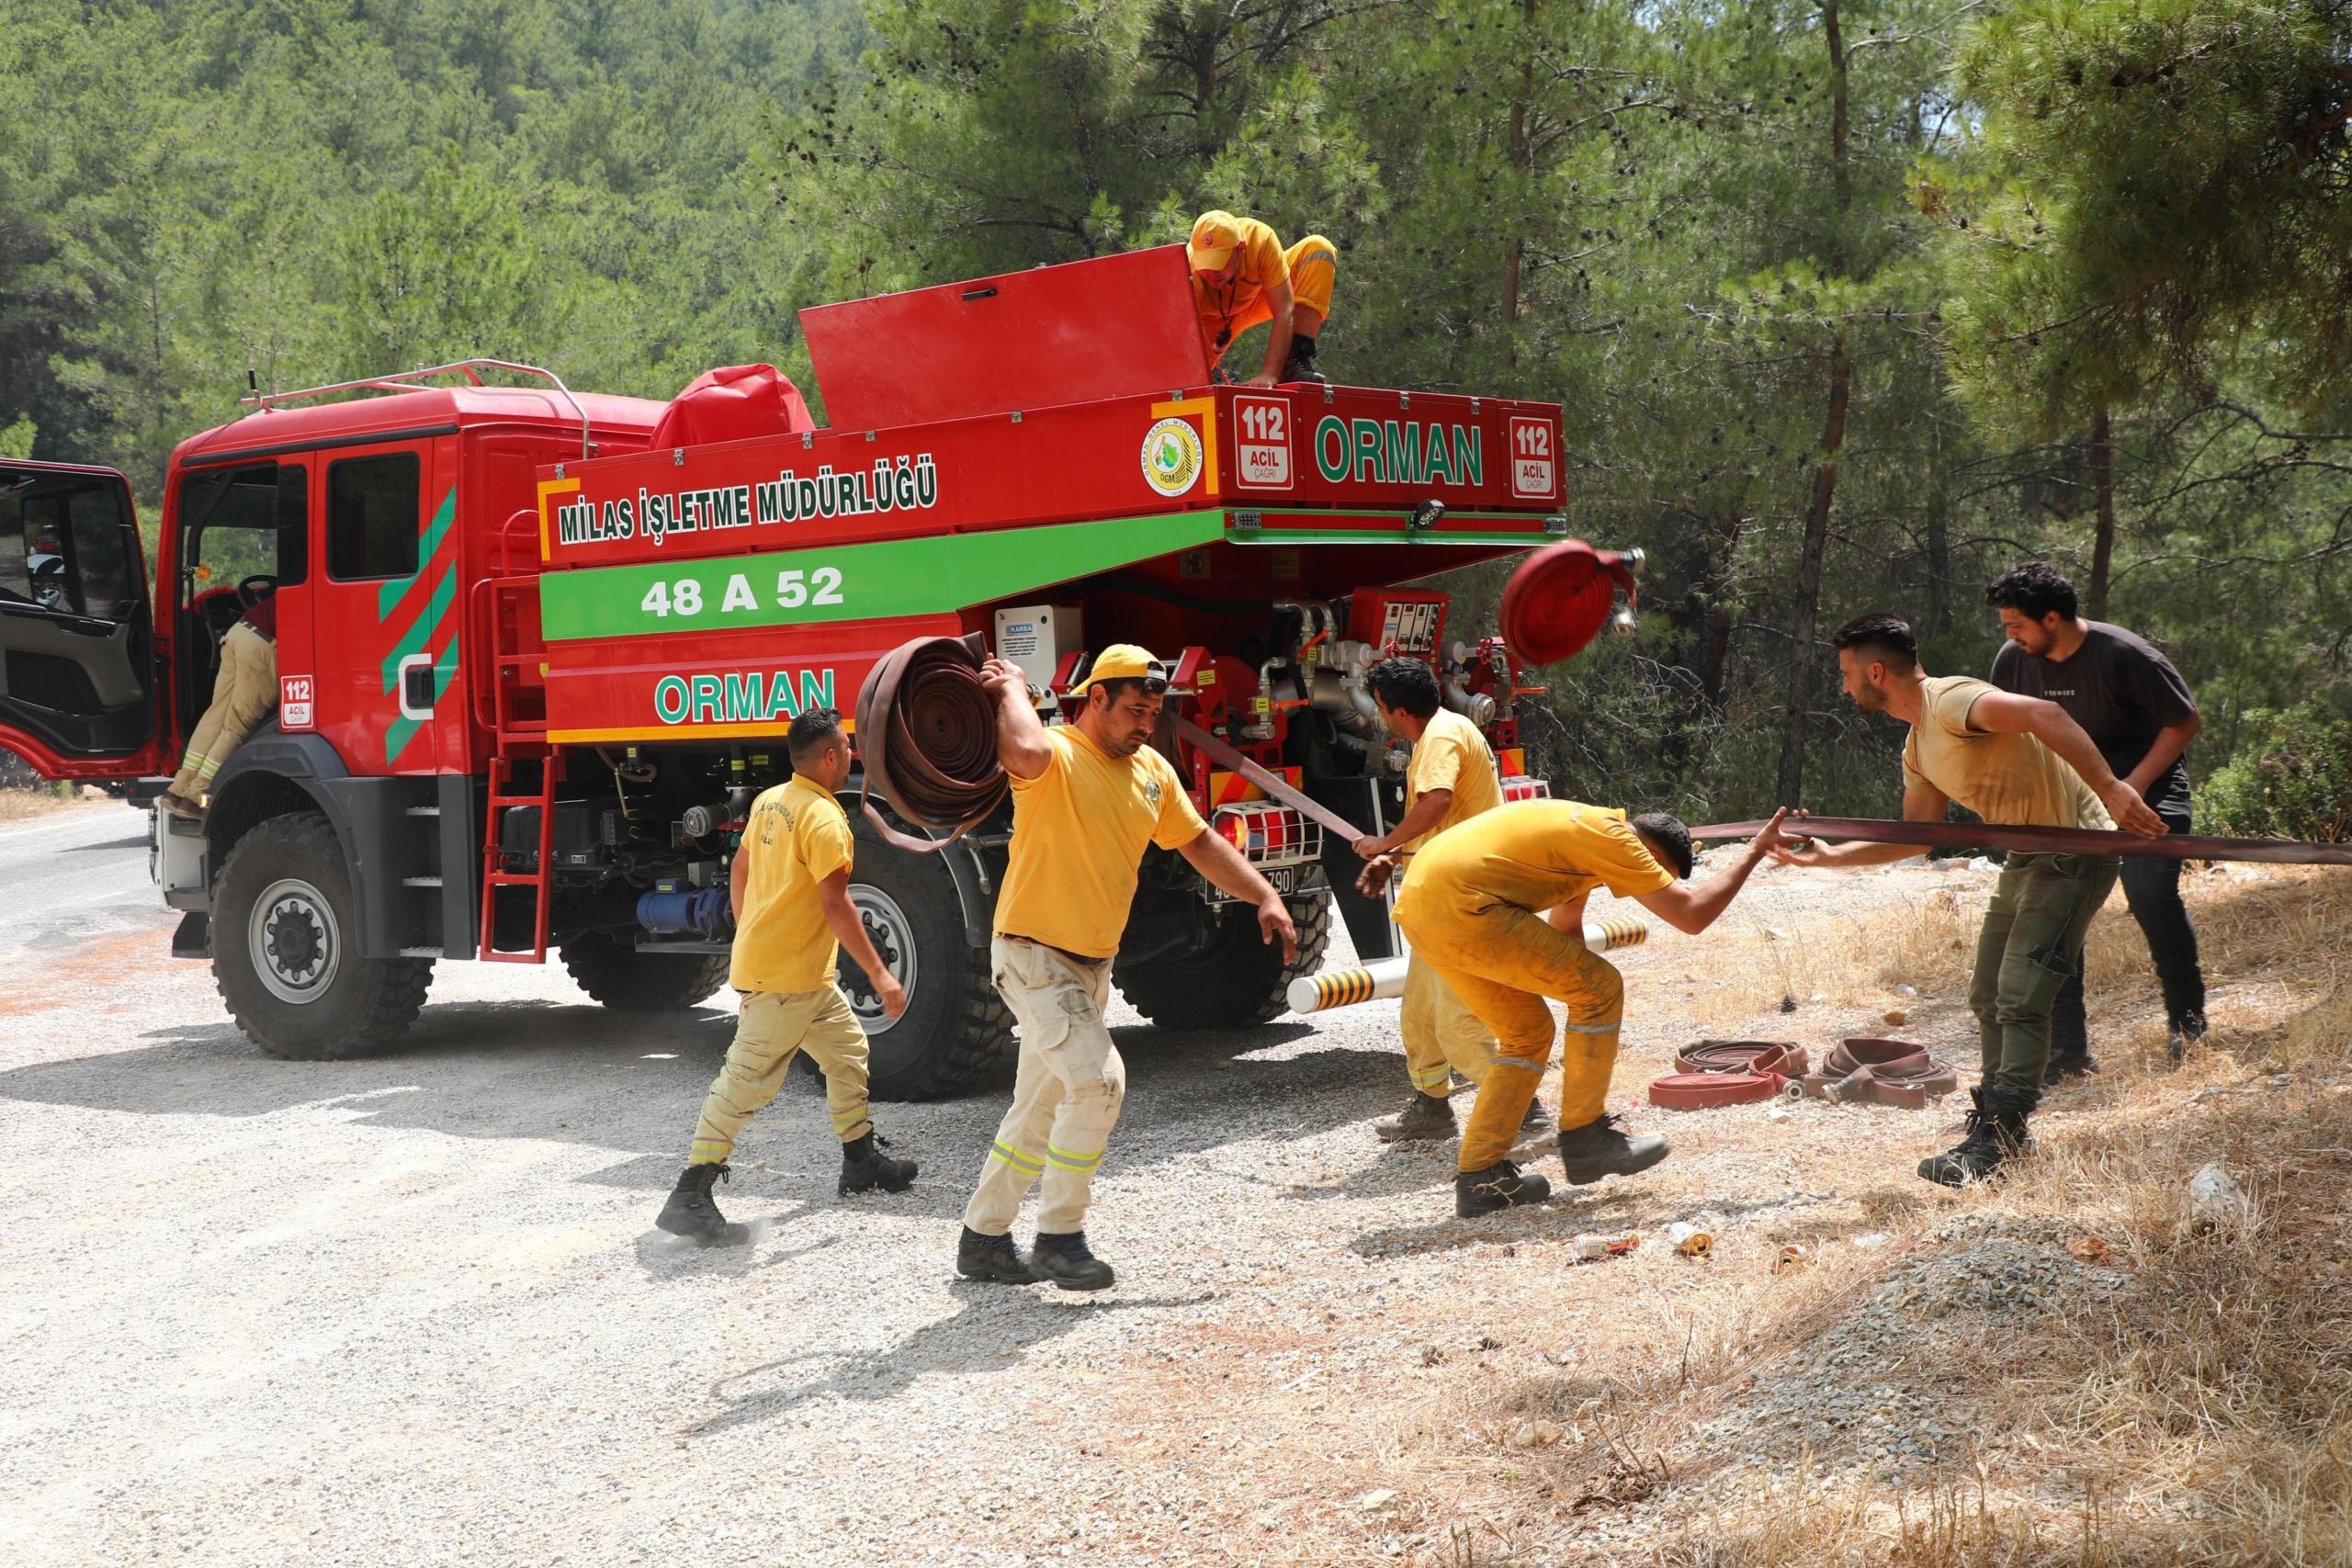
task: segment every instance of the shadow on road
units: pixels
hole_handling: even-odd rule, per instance
[[[483,1139],[545,1139],[617,1150],[628,1157],[580,1179],[653,1192],[673,1181],[702,1098],[733,1033],[734,1013],[713,1007],[653,1019],[541,1000],[430,1005],[400,1051],[381,1057],[346,1062],[287,1062],[261,1055],[231,1023],[174,1025],[143,1035],[151,1045],[0,1071],[0,1099],[138,1114],[260,1117],[300,1107],[333,1108],[356,1130],[377,1125]],[[1395,1098],[1396,1057],[1382,1050],[1335,1045],[1278,1059],[1270,1054],[1316,1032],[1291,1021],[1240,1032],[1165,1032],[1139,1024],[1114,1031],[1128,1064],[1129,1096],[1122,1122],[1120,1163],[1130,1168],[1266,1134],[1268,1105],[1283,1107],[1302,1137],[1375,1114]],[[959,1188],[976,1172],[1010,1098],[1011,1071],[1002,1068],[955,1100],[876,1107],[883,1133],[933,1177]],[[797,1079],[754,1123],[737,1163],[769,1166],[750,1191],[780,1186],[796,1197],[820,1182],[829,1194],[839,1158],[817,1078]]]
[[[775,1418],[806,1401],[830,1394],[852,1401],[878,1402],[900,1394],[929,1373],[962,1377],[1014,1368],[1038,1345],[1078,1327],[1100,1313],[1195,1307],[1217,1299],[1214,1291],[1174,1298],[1115,1297],[1080,1301],[1058,1298],[1049,1286],[1021,1287],[958,1280],[949,1290],[964,1303],[963,1310],[918,1328],[889,1347],[867,1351],[803,1351],[734,1373],[713,1386],[711,1395],[723,1407],[684,1430],[684,1437],[704,1437]],[[795,1381],[797,1369],[830,1363],[832,1369],[807,1381]]]

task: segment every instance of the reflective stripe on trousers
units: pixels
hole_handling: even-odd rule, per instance
[[[996,937],[991,944],[992,978],[1016,1020],[1020,1044],[1013,1100],[991,1145],[963,1223],[982,1235],[1007,1234],[1031,1185],[1041,1187],[1037,1228],[1043,1234],[1067,1234],[1083,1229],[1092,1185],[1125,1098],[1125,1066],[1102,1017],[1108,999],[1110,964],[1083,964],[1048,947]]]

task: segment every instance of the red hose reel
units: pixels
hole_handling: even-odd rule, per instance
[[[1578,538],[1548,545],[1532,552],[1514,572],[1502,595],[1498,621],[1506,643],[1526,662],[1541,665],[1564,661],[1583,649],[1611,620],[1616,591],[1624,590],[1628,606],[1615,616],[1620,631],[1631,633],[1637,592],[1634,576],[1643,560],[1642,551],[1601,550]]]

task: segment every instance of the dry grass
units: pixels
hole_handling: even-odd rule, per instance
[[[0,787],[0,822],[34,818],[74,807],[81,803],[77,795],[71,792],[70,786],[46,784],[32,788]]]
[[[2021,1222],[2055,1220],[2101,1243],[2135,1288],[2117,1304],[1986,1331],[1936,1325],[1935,1372],[1984,1394],[1970,1426],[1982,1446],[1973,1468],[1904,1490],[1834,1472],[1819,1485],[1747,1497],[1720,1455],[1678,1455],[1702,1503],[1652,1560],[1700,1568],[1783,1568],[1835,1562],[1955,1568],[2015,1564],[2352,1563],[2352,1082],[2340,1081],[2352,1063],[2352,875],[2265,867],[2196,875],[2189,891],[2216,996],[2213,1044],[2179,1074],[2160,1073],[2162,1017],[2149,1021],[2145,948],[2119,899],[2103,917],[2089,953],[2094,1028],[2103,1042],[2125,1032],[2154,1050],[2110,1053],[2110,1072],[2041,1134],[2041,1153],[2007,1181],[1963,1195],[1962,1208]],[[1948,894],[1929,893],[1905,920],[1818,934],[1787,945],[1792,976],[1832,995],[1867,1000],[1903,977],[1925,993],[1961,994],[1977,910]],[[1644,1427],[1611,1435],[1626,1451],[1671,1451],[1697,1416],[1736,1393],[1745,1365],[1810,1338],[1838,1318],[1873,1271],[1858,1258],[1775,1303],[1737,1357],[1706,1357]],[[2252,1217],[2239,1229],[2192,1235],[2183,1207],[2188,1178],[2210,1161],[2233,1173],[2253,1199]],[[2281,1086],[2253,1075],[2293,1073]]]

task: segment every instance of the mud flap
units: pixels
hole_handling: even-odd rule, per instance
[[[192,911],[186,914],[175,931],[172,941],[171,954],[175,959],[189,959],[209,962],[212,955],[209,912]]]

